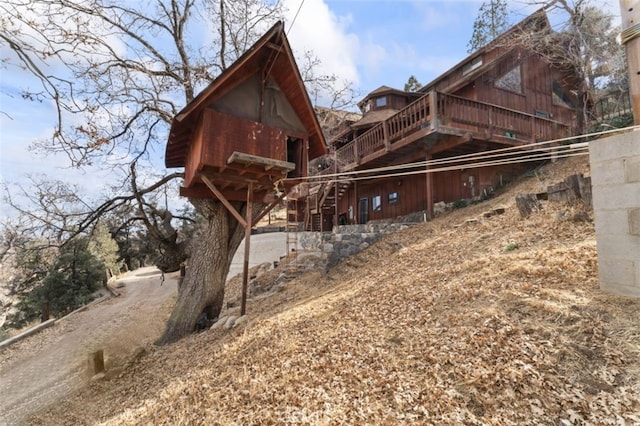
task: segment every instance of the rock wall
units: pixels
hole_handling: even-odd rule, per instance
[[[396,232],[400,230],[405,229],[413,225],[412,223],[369,223],[364,225],[343,225],[334,227],[333,231],[329,233],[311,232],[303,232],[299,234],[299,247],[303,252],[315,254],[320,257],[325,264],[325,268],[332,268],[345,258],[353,255],[365,249],[378,240],[384,235]]]
[[[590,162],[599,269],[600,288],[611,293],[636,297],[640,297],[640,131],[632,131],[627,133],[593,141],[589,145]]]

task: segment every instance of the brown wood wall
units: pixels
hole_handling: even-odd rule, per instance
[[[355,214],[351,223],[357,223],[359,202],[360,198],[368,198],[369,212],[369,220],[375,220],[395,218],[419,211],[426,210],[426,174],[421,174],[381,180],[374,182],[360,182],[351,185],[339,202],[339,214],[347,214],[351,205]],[[501,166],[439,172],[433,173],[433,203],[442,202],[450,203],[462,199],[468,199],[481,196],[485,190],[496,189],[503,183],[510,181],[525,170],[525,166],[516,164]],[[382,206],[380,211],[372,211],[373,202],[372,198],[377,195],[381,196]],[[389,194],[398,192],[398,203],[389,203]],[[468,177],[473,176],[472,184]]]
[[[211,109],[206,109],[204,117],[203,149],[201,159],[203,165],[220,168],[226,167],[227,160],[234,151],[282,161],[286,161],[286,139],[285,131],[252,121],[229,115],[223,114]]]
[[[553,102],[553,84],[554,80],[566,86],[566,76],[558,70],[551,67],[538,57],[523,50],[518,49],[497,62],[494,67],[474,80],[473,84],[466,87],[457,94],[477,100],[532,114],[538,111],[550,114],[550,119],[570,124],[575,123],[575,111],[562,105],[558,105]],[[496,87],[494,81],[519,64],[521,67],[523,90],[521,94]]]

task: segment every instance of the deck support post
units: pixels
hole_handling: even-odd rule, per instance
[[[427,216],[428,220],[433,220],[433,174],[430,170],[430,163],[432,159],[432,155],[427,152],[426,159],[426,188]]]
[[[243,281],[242,288],[241,311],[240,315],[242,316],[246,314],[246,304],[248,284],[249,274],[250,241],[251,237],[253,201],[253,184],[249,183],[247,190],[246,224],[245,229],[244,261],[243,266]]]
[[[216,187],[211,180],[204,175],[199,176],[208,188],[215,194],[218,199],[245,229],[245,243],[244,250],[243,273],[242,295],[241,304],[241,315],[246,315],[246,306],[248,283],[249,274],[248,270],[250,254],[250,244],[251,232],[253,221],[253,182],[248,182],[247,195],[247,205],[245,219],[241,215]],[[255,220],[256,223],[272,210],[284,197],[287,193],[282,193],[279,197],[268,206]]]
[[[335,176],[334,191],[334,209],[335,207],[333,225],[335,226],[339,225],[339,197],[339,176],[337,175],[338,171],[337,156],[337,150],[334,151],[334,172]]]

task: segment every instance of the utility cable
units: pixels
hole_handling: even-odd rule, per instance
[[[437,159],[428,160],[398,165],[382,167],[364,170],[342,172],[304,177],[303,179],[315,183],[321,182],[333,177],[352,179],[359,175],[366,174],[370,178],[381,172],[423,167],[434,165],[450,163],[459,163],[463,161],[480,160],[480,159],[510,155],[517,153],[547,150],[553,151],[558,150],[565,150],[573,145],[555,145],[550,147],[533,149],[547,145],[603,136],[611,134],[634,130],[640,130],[640,126],[629,127],[598,132],[534,143],[503,148],[475,153],[465,154]],[[470,168],[469,164],[463,163],[456,168]],[[289,177],[283,180],[286,181],[291,179]]]

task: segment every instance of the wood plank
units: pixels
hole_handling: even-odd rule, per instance
[[[248,165],[254,165],[263,166],[265,170],[276,169],[286,171],[290,171],[295,170],[296,166],[294,163],[278,160],[234,151],[228,159],[226,164],[238,163]]]

